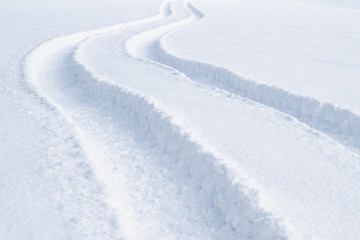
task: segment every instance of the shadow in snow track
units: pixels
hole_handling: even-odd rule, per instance
[[[169,3],[165,3],[159,16],[147,19],[87,32],[80,33],[53,39],[41,45],[30,54],[25,63],[25,71],[27,79],[36,92],[59,112],[73,129],[74,138],[78,139],[78,145],[83,149],[90,164],[97,178],[105,188],[107,199],[103,199],[115,210],[124,237],[130,239],[180,238],[195,239],[236,239],[241,238],[278,239],[283,236],[275,220],[256,205],[256,194],[245,186],[226,166],[223,160],[205,149],[160,103],[137,92],[115,84],[93,72],[81,60],[82,41],[88,38],[96,38],[118,31],[126,32],[143,31],[176,20],[176,12],[171,10]],[[114,227],[113,219],[104,219],[107,223]]]
[[[148,30],[177,25],[189,24],[194,20],[187,10],[191,5],[187,4],[185,9],[180,1],[173,5],[173,17],[160,23],[137,28],[130,28],[120,33],[106,34],[87,39],[76,48],[71,64],[77,76],[77,80],[94,101],[110,104],[117,112],[125,109],[136,116],[136,129],[141,138],[151,142],[153,148],[155,148],[159,159],[162,155],[168,160],[159,163],[157,167],[165,171],[173,172],[178,188],[187,188],[188,183],[196,190],[194,196],[200,193],[204,206],[212,206],[208,208],[200,208],[202,218],[207,220],[207,215],[217,211],[217,220],[223,223],[221,227],[211,224],[206,227],[212,229],[212,236],[221,236],[217,234],[227,234],[226,239],[284,239],[285,234],[277,219],[258,205],[255,191],[249,188],[245,182],[228,165],[226,160],[207,149],[187,127],[183,120],[174,114],[159,101],[140,92],[130,88],[115,79],[107,77],[95,70],[94,66],[87,64],[91,58],[86,54],[93,49],[97,50],[112,43],[124,44],[128,37]],[[107,71],[112,69],[110,67],[99,71]],[[105,49],[106,54],[115,54]],[[111,57],[104,55],[104,59],[108,58],[113,61]],[[124,62],[121,67],[127,68]],[[127,77],[134,77],[130,73]],[[175,221],[177,216],[173,216]],[[189,208],[193,207],[190,203]]]
[[[360,115],[340,106],[331,103],[321,102],[317,99],[299,95],[281,88],[260,83],[250,79],[243,78],[238,74],[226,68],[179,57],[166,46],[166,40],[174,31],[178,31],[189,25],[189,24],[174,28],[164,29],[158,32],[156,43],[154,42],[151,50],[152,54],[140,57],[163,64],[178,70],[186,75],[192,80],[211,87],[215,87],[251,100],[272,108],[291,116],[312,128],[325,134],[356,152],[360,152]],[[193,16],[193,22],[200,20],[204,18],[204,14],[190,4],[188,8],[191,12]],[[136,39],[129,39],[129,49],[137,49],[139,45]],[[140,56],[138,51],[132,51],[134,56]]]

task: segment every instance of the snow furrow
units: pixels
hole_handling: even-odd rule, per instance
[[[355,148],[360,145],[360,120],[357,114],[337,106],[294,94],[283,89],[258,83],[244,78],[225,68],[178,57],[164,44],[170,34],[206,17],[187,0],[164,1],[158,16],[56,38],[41,44],[26,57],[23,69],[31,93],[45,106],[46,116],[53,117],[55,137],[54,142],[41,141],[51,149],[49,157],[56,162],[56,167],[45,165],[44,174],[57,179],[46,186],[56,183],[63,192],[49,193],[48,200],[56,203],[59,212],[64,214],[67,227],[63,239],[105,239],[149,240],[156,239],[359,239],[360,231],[357,225],[360,219],[359,189],[356,184],[360,179],[360,155],[344,147],[340,143]],[[336,138],[337,142],[326,136]]]
[[[74,119],[73,108],[68,93],[76,91],[76,85],[73,76],[68,74],[72,72],[68,67],[69,59],[75,46],[88,37],[106,32],[117,31],[132,26],[136,26],[161,19],[171,15],[170,2],[165,1],[161,8],[161,13],[154,17],[143,19],[90,31],[78,33],[49,40],[45,42],[30,52],[25,58],[23,65],[23,73],[25,77],[27,87],[39,100],[51,113],[54,119],[52,121],[59,125],[58,132],[65,132],[65,136],[56,136],[59,138],[64,137],[63,142],[58,141],[52,148],[64,150],[69,155],[61,156],[50,156],[59,162],[53,169],[46,169],[46,175],[52,173],[57,178],[64,177],[56,182],[60,184],[59,188],[65,191],[61,196],[47,196],[51,201],[55,201],[67,221],[69,228],[77,229],[82,235],[76,236],[85,239],[117,239],[130,238],[129,230],[118,231],[118,224],[127,226],[131,225],[130,219],[115,220],[116,214],[119,219],[119,214],[113,211],[124,202],[119,201],[109,206],[103,203],[109,202],[111,197],[116,200],[117,193],[108,193],[118,186],[109,186],[109,181],[104,181],[98,184],[99,176],[104,175],[108,170],[105,164],[95,165],[102,160],[98,155],[93,156],[92,146],[87,143],[92,141],[85,138],[88,134],[83,131],[83,127]],[[70,233],[62,233],[69,239],[73,239]],[[64,171],[63,167],[69,172],[61,173],[56,171]],[[81,204],[80,208],[75,204]]]
[[[352,149],[359,150],[360,146],[360,115],[346,108],[332,103],[322,102],[317,99],[297,94],[276,86],[272,86],[260,83],[252,79],[247,79],[235,72],[226,68],[214,65],[179,57],[166,44],[166,39],[170,37],[173,32],[181,30],[187,25],[165,32],[162,36],[158,38],[152,50],[153,53],[151,57],[153,60],[171,67],[185,74],[193,80],[211,87],[215,87],[260,103],[275,109],[291,116],[313,128],[327,135]],[[190,7],[193,17],[193,22],[200,20],[205,16],[194,7]],[[135,45],[138,43],[130,43]],[[134,42],[134,39],[129,40]]]
[[[277,230],[276,224],[270,215],[256,205],[256,193],[247,187],[239,177],[229,169],[226,160],[218,156],[206,149],[200,141],[188,130],[184,126],[181,119],[176,116],[169,114],[167,109],[158,101],[143,95],[135,91],[119,85],[111,84],[112,81],[97,75],[81,63],[81,59],[75,59],[75,70],[79,77],[97,99],[101,101],[114,101],[114,107],[120,108],[124,106],[132,110],[141,120],[139,126],[143,136],[157,146],[162,153],[171,154],[174,167],[182,171],[181,175],[188,176],[200,191],[204,191],[208,198],[212,200],[213,205],[221,210],[225,222],[230,226],[232,226],[237,233],[249,238],[262,239],[278,239],[281,235]]]
[[[300,239],[309,238],[309,236],[329,239],[335,236],[326,228],[321,230],[311,227],[318,222],[326,222],[327,216],[333,209],[335,214],[345,211],[356,218],[351,207],[346,210],[333,197],[335,191],[338,195],[341,190],[345,199],[350,199],[354,192],[343,189],[340,179],[356,178],[358,155],[348,150],[313,129],[318,130],[334,138],[334,134],[338,134],[336,140],[351,147],[357,147],[357,142],[353,139],[359,130],[351,128],[357,125],[351,123],[351,116],[345,124],[343,128],[348,131],[352,131],[349,138],[341,132],[337,132],[343,123],[332,116],[339,111],[337,107],[335,111],[329,111],[328,103],[320,106],[323,115],[308,116],[308,109],[312,111],[311,101],[318,101],[296,95],[278,88],[262,85],[246,80],[247,85],[255,87],[237,90],[245,92],[249,91],[248,95],[242,95],[231,90],[237,88],[236,81],[239,77],[226,69],[207,64],[188,62],[181,59],[172,65],[167,61],[159,60],[160,45],[159,38],[165,33],[180,29],[204,16],[191,5],[187,4],[187,9],[192,13],[188,18],[181,21],[164,25],[149,31],[145,31],[133,34],[123,41],[118,41],[118,58],[122,61],[128,58],[161,72],[168,73],[168,80],[151,81],[156,87],[148,85],[146,81],[141,81],[143,85],[138,84],[127,81],[128,85],[140,89],[151,96],[155,96],[176,109],[196,126],[196,131],[202,132],[202,136],[219,146],[211,145],[212,149],[221,149],[230,152],[228,167],[233,163],[238,163],[240,167],[246,174],[239,170],[236,175],[245,176],[254,169],[252,178],[260,181],[262,186],[255,186],[259,191],[261,205],[270,212],[279,216],[282,220],[286,219],[286,229],[290,238]],[[284,198],[279,197],[265,204],[261,201],[269,197],[261,194],[268,191],[282,192],[281,187],[284,181],[287,185]],[[344,227],[341,234],[346,238],[356,238],[357,227],[353,224],[351,234]],[[272,149],[265,155],[257,153],[258,149],[253,145],[272,146],[277,150]],[[219,84],[219,88],[227,90],[222,82],[222,78],[231,79],[228,91],[219,90],[213,86]],[[248,150],[250,156],[260,156],[255,161],[240,159]],[[179,83],[171,80],[171,75],[178,75]],[[99,40],[103,44],[112,45],[114,40],[105,41]],[[328,146],[327,150],[318,154],[318,149],[323,149],[324,145]],[[106,76],[116,76],[117,72],[112,70]],[[290,188],[296,198],[288,198]],[[289,218],[289,212],[295,210],[296,214]],[[281,102],[282,94],[290,97]],[[312,217],[303,217],[308,210]],[[304,207],[302,213],[296,206],[300,205]],[[313,120],[318,128],[312,126],[308,127]],[[293,111],[293,115],[286,112],[288,108]],[[163,93],[161,89],[166,89],[170,94]],[[286,100],[293,100],[294,104],[287,103]],[[298,156],[294,158],[293,151],[297,152]],[[246,136],[246,142],[242,141],[242,136]],[[284,131],[283,135],[278,133],[280,129]],[[336,185],[336,191],[329,190]],[[276,185],[270,184],[275,178]],[[277,209],[272,209],[273,205],[278,205]],[[304,105],[310,100],[308,108]],[[251,105],[252,111],[246,111]],[[257,135],[263,136],[264,142]],[[319,211],[315,218],[314,211]],[[265,111],[274,115],[268,116]],[[239,105],[239,101],[247,103]],[[328,225],[336,226],[335,222]],[[193,80],[199,80],[199,85]],[[330,156],[330,151],[336,155]],[[304,206],[304,200],[309,202]],[[319,178],[313,182],[315,176]],[[300,170],[301,166],[307,166]],[[204,92],[208,97],[203,96]],[[253,122],[258,124],[248,124]],[[116,58],[111,57],[112,61]]]
[[[25,68],[27,79],[31,85],[43,99],[64,117],[64,121],[69,127],[69,133],[75,140],[84,153],[82,161],[92,166],[95,176],[104,188],[108,199],[104,199],[116,212],[117,220],[122,228],[122,237],[129,239],[149,239],[147,233],[137,234],[134,226],[139,225],[140,217],[128,210],[132,197],[123,197],[121,192],[126,191],[140,193],[148,188],[156,189],[157,185],[151,186],[122,183],[130,181],[124,173],[118,175],[113,172],[120,160],[116,157],[119,153],[105,146],[120,144],[122,151],[139,152],[140,146],[130,146],[118,139],[135,129],[143,138],[141,142],[150,141],[152,148],[166,157],[157,156],[159,164],[155,173],[149,172],[151,169],[142,169],[144,176],[158,174],[164,171],[174,171],[172,178],[164,182],[174,182],[178,189],[185,189],[172,196],[174,204],[180,199],[188,197],[187,191],[196,191],[191,195],[198,197],[199,206],[210,208],[196,210],[197,214],[204,214],[199,220],[193,219],[195,225],[207,220],[208,237],[204,234],[200,237],[193,233],[192,238],[217,238],[236,239],[240,237],[248,239],[280,239],[283,234],[274,218],[256,204],[256,193],[247,187],[241,178],[228,167],[226,160],[206,149],[184,125],[184,121],[167,109],[158,101],[126,87],[114,84],[109,80],[93,72],[81,60],[82,41],[126,29],[130,32],[152,23],[164,24],[163,20],[172,13],[168,7],[161,16],[135,22],[57,38],[44,43],[33,51],[26,59]],[[107,121],[100,115],[107,115],[111,119],[111,125],[124,120],[128,114],[136,116],[137,122],[116,133],[109,132],[106,127]],[[130,167],[134,164],[124,162],[122,168],[127,168],[137,176],[140,174]],[[143,154],[127,156],[136,159],[146,159],[149,153]],[[197,207],[189,200],[183,199],[185,206],[190,209]],[[177,215],[169,224],[184,225],[176,222]],[[189,211],[189,217],[194,210],[183,209],[182,212]],[[107,224],[112,225],[113,219],[109,218]],[[101,150],[91,149],[97,144]],[[214,220],[210,220],[211,212],[215,215]],[[188,230],[180,234],[177,238],[182,238],[181,234],[186,234]],[[113,112],[105,105],[117,110]],[[161,162],[161,158],[167,159],[167,162]],[[144,186],[144,190],[135,190]],[[166,191],[166,189],[157,189],[157,191]],[[167,224],[162,223],[167,230]],[[125,116],[118,120],[118,116]],[[110,154],[103,153],[109,150]],[[149,163],[138,164],[142,166]],[[157,221],[163,222],[164,218]],[[144,194],[143,198],[149,198]]]
[[[104,76],[88,65],[84,57],[89,46],[99,38],[108,38],[107,34],[88,39],[79,45],[72,59],[73,69],[78,79],[96,101],[105,102],[111,102],[115,109],[126,108],[135,114],[139,120],[138,130],[144,138],[151,142],[161,152],[167,155],[172,163],[164,163],[158,167],[166,169],[170,167],[178,170],[178,174],[187,178],[185,182],[191,182],[198,191],[202,192],[214,207],[222,213],[217,217],[226,224],[227,228],[233,229],[234,235],[230,238],[261,239],[277,239],[284,238],[283,230],[276,218],[257,204],[256,191],[251,189],[244,179],[231,169],[231,164],[226,159],[218,155],[205,145],[187,125],[186,121],[173,112],[158,100],[133,89],[122,85],[115,80]],[[185,14],[185,20],[175,16],[175,25],[187,20],[188,14]],[[128,29],[130,35],[136,34],[136,30]],[[140,32],[145,30],[139,28]],[[181,184],[181,179],[177,184]],[[126,36],[125,32],[121,33]],[[125,36],[122,41],[126,40]]]

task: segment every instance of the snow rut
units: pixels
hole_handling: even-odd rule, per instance
[[[226,68],[192,60],[179,57],[166,46],[166,39],[170,37],[171,33],[180,30],[187,25],[183,25],[170,31],[163,31],[162,35],[158,37],[156,41],[153,45],[152,54],[147,57],[154,61],[167,65],[187,75],[190,79],[211,87],[215,87],[265,105],[296,118],[299,121],[329,136],[335,140],[349,147],[358,151],[360,147],[360,115],[346,108],[330,103],[320,101],[314,98],[303,96],[297,94],[275,86],[271,86],[259,83],[251,79],[247,79],[232,71]],[[200,20],[205,16],[195,8],[190,6],[189,9],[193,15],[192,22]],[[130,39],[128,45],[138,45],[136,37],[135,39]]]
[[[38,93],[59,111],[73,128],[73,134],[86,154],[88,163],[92,166],[96,177],[104,188],[108,198],[104,200],[116,213],[122,236],[127,239],[265,239],[278,239],[285,238],[285,234],[276,219],[257,203],[256,192],[247,186],[240,176],[230,168],[226,160],[210,150],[187,127],[185,121],[174,114],[159,101],[133,89],[115,83],[113,79],[106,78],[87,65],[82,53],[93,40],[100,37],[107,37],[108,33],[121,31],[129,35],[134,34],[172,22],[181,21],[187,16],[182,9],[182,3],[175,1],[172,12],[166,3],[160,16],[126,24],[58,38],[45,43],[33,51],[26,62],[27,77]],[[114,219],[110,218],[107,224],[115,228]]]
[[[73,58],[73,67],[77,77],[97,101],[111,102],[114,108],[118,109],[125,108],[135,114],[139,120],[137,127],[143,137],[156,146],[157,150],[166,154],[171,162],[158,166],[166,170],[176,169],[173,177],[181,176],[185,179],[177,179],[177,184],[183,187],[182,181],[188,182],[201,193],[206,201],[210,201],[210,209],[203,211],[219,211],[217,218],[224,222],[226,231],[230,231],[225,239],[241,238],[250,239],[275,239],[284,238],[284,234],[274,217],[257,205],[256,192],[248,187],[238,174],[232,171],[226,160],[206,148],[186,125],[186,121],[180,118],[156,99],[135,90],[122,85],[98,73],[88,65],[83,55],[92,44],[99,36],[88,39],[78,46]],[[177,25],[189,22],[187,13],[182,8],[180,18],[175,14],[173,22]],[[129,29],[127,34],[130,36],[145,31],[146,29]],[[128,37],[124,37],[123,41],[119,40],[119,44],[124,44]],[[190,4],[186,3],[187,8],[194,8]],[[103,37],[108,37],[106,33]],[[154,28],[159,26],[151,26]]]

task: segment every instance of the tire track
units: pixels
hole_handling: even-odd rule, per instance
[[[124,35],[146,30],[183,18],[182,11],[170,17],[171,11],[165,6],[162,14],[158,17],[138,21],[134,23],[116,26],[67,36],[48,41],[33,51],[26,61],[26,74],[28,80],[41,97],[61,113],[74,130],[74,136],[85,153],[96,177],[105,188],[106,201],[115,211],[124,239],[225,239],[252,238],[263,239],[278,238],[283,235],[274,221],[256,203],[254,192],[243,184],[240,178],[227,167],[224,160],[204,148],[184,126],[182,120],[173,114],[158,101],[126,87],[119,85],[95,72],[82,61],[82,51],[87,51],[86,46],[91,41],[120,31]],[[176,7],[182,5],[175,2]],[[45,61],[49,67],[44,66]]]
[[[160,63],[173,68],[186,75],[192,80],[210,87],[215,87],[228,92],[262,104],[284,113],[292,117],[314,129],[321,132],[358,153],[360,146],[360,115],[346,108],[333,103],[323,102],[313,98],[296,94],[285,89],[260,83],[255,80],[245,78],[233,71],[223,67],[179,57],[166,44],[166,39],[170,37],[172,33],[179,31],[189,24],[185,24],[180,27],[162,31],[158,36],[151,46],[151,52],[146,56],[141,57]],[[200,11],[193,7],[189,7],[193,17],[191,22],[195,22],[203,19],[204,15]],[[128,48],[133,52],[132,56],[140,56],[139,53],[130,45],[140,45],[136,37],[128,40]]]
[[[135,114],[139,120],[138,130],[143,137],[157,147],[157,151],[168,154],[170,162],[159,166],[170,172],[175,171],[173,176],[181,186],[181,181],[185,181],[203,194],[202,198],[212,206],[213,210],[209,209],[210,212],[214,210],[218,212],[217,220],[225,223],[225,231],[228,235],[226,239],[240,238],[273,239],[285,238],[283,231],[273,216],[256,204],[256,196],[255,191],[249,188],[245,182],[230,169],[227,160],[215,154],[204,146],[187,126],[186,122],[155,98],[150,97],[138,91],[121,84],[116,79],[105,77],[103,73],[107,72],[111,68],[103,68],[96,70],[88,63],[88,49],[100,49],[104,46],[110,46],[108,42],[117,42],[117,47],[121,47],[128,37],[147,30],[145,27],[121,32],[121,34],[116,33],[106,34],[87,39],[77,47],[73,59],[74,71],[82,83],[97,101],[104,102],[110,102],[117,110],[124,107]],[[174,12],[178,12],[171,21],[161,23],[160,26],[170,23],[178,26],[189,21],[189,12],[179,4],[175,4]],[[150,26],[155,29],[159,26]],[[183,179],[178,179],[179,174]],[[191,6],[187,2],[186,6]],[[129,76],[120,76],[124,78]],[[133,77],[130,73],[129,77]]]
[[[113,97],[113,102],[119,101],[131,107],[142,119],[141,131],[149,132],[153,138],[152,142],[160,145],[163,152],[172,153],[182,156],[181,152],[191,153],[191,149],[183,150],[184,142],[170,142],[169,134],[175,135],[176,129],[187,132],[180,139],[187,138],[191,144],[197,144],[213,156],[209,162],[202,162],[194,171],[200,155],[192,155],[179,159],[183,162],[189,161],[188,167],[181,168],[190,173],[191,183],[205,176],[200,188],[204,190],[215,206],[220,209],[225,223],[234,228],[240,238],[271,239],[291,237],[297,239],[316,237],[330,239],[334,237],[331,230],[337,225],[336,221],[326,221],[334,215],[346,216],[354,223],[358,217],[352,208],[360,206],[343,206],[334,195],[334,191],[347,202],[352,203],[356,189],[344,188],[344,183],[357,182],[358,164],[359,157],[323,135],[300,123],[288,115],[258,103],[203,84],[197,84],[180,71],[151,59],[158,54],[156,47],[158,38],[164,33],[186,26],[201,17],[190,4],[185,4],[192,14],[183,13],[183,19],[154,26],[153,30],[139,29],[120,33],[114,33],[89,39],[80,45],[75,55],[75,62],[79,63],[80,72],[85,81],[94,78],[92,86],[99,98],[107,94],[105,99]],[[356,224],[344,224],[341,233],[344,239],[353,239],[359,233]],[[218,178],[210,169],[219,168],[223,175]],[[133,69],[131,74],[123,69]],[[233,180],[223,184],[226,178]],[[169,129],[166,122],[171,122]],[[254,184],[251,180],[260,181]],[[285,231],[282,224],[286,224]],[[211,176],[209,181],[207,173]],[[228,186],[231,181],[233,186]],[[98,60],[93,58],[102,57]]]

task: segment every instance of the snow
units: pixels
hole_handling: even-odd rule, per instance
[[[191,59],[226,67],[239,73],[247,78],[272,86],[278,86],[301,95],[311,97],[348,108],[355,112],[360,113],[360,101],[358,97],[360,69],[359,65],[360,47],[360,29],[357,27],[360,23],[359,9],[334,8],[322,7],[300,3],[286,3],[269,1],[265,2],[251,1],[226,1],[226,4],[220,4],[216,1],[196,1],[197,6],[209,17],[189,28],[185,29],[174,34],[166,43],[180,56]]]
[[[214,65],[179,57],[166,44],[169,37],[169,33],[153,41],[153,47],[158,52],[154,58],[158,61],[178,69],[185,73],[190,77],[195,80],[209,86],[215,86],[219,88],[263,104],[290,115],[313,128],[322,132],[353,148],[359,147],[360,142],[360,115],[338,105],[319,101],[317,98],[297,94],[280,87],[268,85],[246,78],[239,74],[226,68]],[[139,40],[143,42],[143,38],[139,36],[133,43],[139,44]],[[203,14],[195,13],[197,19],[202,19]]]
[[[121,236],[116,229],[112,211],[104,204],[102,187],[94,177],[88,163],[72,133],[71,127],[64,123],[64,118],[38,96],[26,82],[21,69],[25,55],[39,43],[56,36],[145,17],[156,14],[161,1],[149,1],[142,3],[145,8],[139,8],[139,2],[99,1],[92,0],[93,5],[84,6],[84,1],[15,1],[0,1],[0,28],[1,32],[0,45],[0,167],[0,239],[119,239]],[[107,18],[95,18],[97,13],[106,14]],[[123,9],[123,14],[119,14],[119,9]],[[78,14],[80,8],[82,13]]]
[[[0,239],[358,239],[360,215],[359,163],[360,123],[355,97],[358,57],[356,35],[358,18],[355,1],[345,6],[326,2],[314,6],[300,1],[212,1],[164,1],[159,8],[160,1],[90,1],[39,2],[33,4],[16,1],[1,4],[1,29],[6,37],[1,39],[0,130],[0,159],[2,166],[0,173]]]

